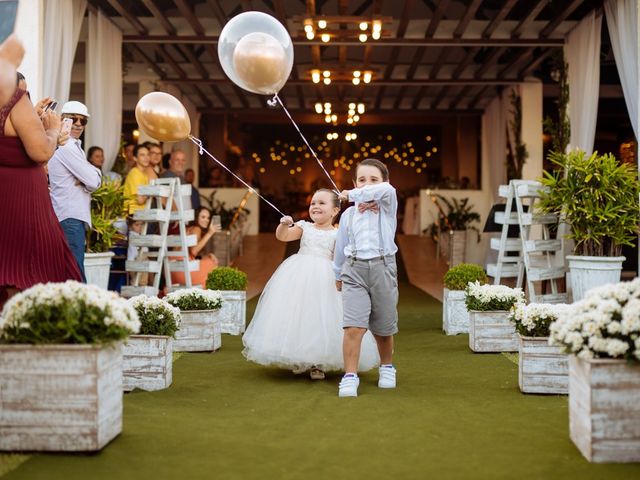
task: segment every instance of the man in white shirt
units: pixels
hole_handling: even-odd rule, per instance
[[[397,223],[397,198],[395,189],[389,184],[388,168],[381,161],[374,159],[365,159],[357,165],[354,182],[356,189],[343,191],[340,195],[341,200],[356,202],[354,206],[346,210],[342,216],[336,240],[334,259],[334,270],[337,288],[342,291],[344,318],[343,354],[345,374],[339,386],[339,397],[355,397],[359,386],[358,367],[362,339],[368,328],[375,337],[380,357],[379,380],[377,385],[381,388],[396,388],[396,370],[392,363],[394,340],[393,336],[397,331],[398,316],[397,312],[398,292],[396,255],[397,249],[394,239]]]
[[[86,241],[86,230],[91,227],[91,213],[90,209],[91,195],[101,184],[102,178],[100,170],[95,167],[88,162],[79,139],[83,132],[90,116],[85,105],[76,101],[71,101],[64,104],[61,113],[62,119],[69,118],[73,121],[69,140],[65,145],[58,148],[48,164],[48,169],[51,201],[68,243],[84,279],[84,256]]]

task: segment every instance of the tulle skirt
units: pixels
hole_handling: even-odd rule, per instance
[[[306,254],[297,254],[288,258],[280,265],[267,284],[261,296],[252,320],[243,337],[244,348],[243,353],[248,360],[264,365],[292,369],[301,369],[316,366],[326,371],[343,370],[342,340],[343,336],[342,322],[343,314],[341,294],[335,289],[335,279],[330,259]],[[359,367],[359,371],[367,371],[380,363],[376,344],[372,334],[368,331],[363,338]]]

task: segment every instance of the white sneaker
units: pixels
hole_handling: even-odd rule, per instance
[[[393,367],[379,367],[379,375],[378,388],[396,388],[396,369]]]
[[[339,397],[357,397],[357,391],[359,384],[359,377],[355,376],[350,376],[348,377],[343,377],[339,385]]]

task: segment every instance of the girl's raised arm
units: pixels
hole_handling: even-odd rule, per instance
[[[301,227],[295,224],[290,216],[286,216],[281,218],[280,223],[277,228],[275,233],[278,240],[285,242],[299,240],[302,236],[303,231]]]

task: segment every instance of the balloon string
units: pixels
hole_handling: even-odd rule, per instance
[[[197,138],[192,135],[189,135],[189,139],[198,147],[200,156],[205,153],[212,159],[228,172],[236,179],[248,188],[250,192],[255,194],[270,206],[282,216],[287,216],[283,213],[274,205],[268,200],[258,193],[253,187],[248,184],[241,178],[233,172],[225,165],[204,148],[201,140]]]
[[[327,177],[330,181],[334,188],[334,192],[339,195],[340,191],[329,173],[325,168],[321,161],[305,137],[296,123],[283,103],[280,98],[276,93],[272,100],[268,101],[269,105],[275,106],[277,101],[283,109],[286,114],[299,134],[314,157],[318,164],[324,172]]]

